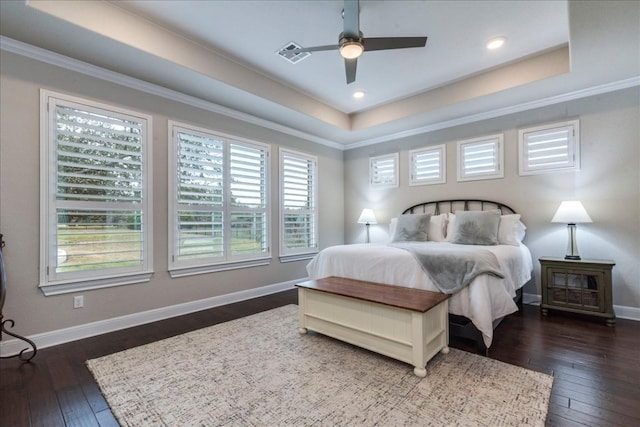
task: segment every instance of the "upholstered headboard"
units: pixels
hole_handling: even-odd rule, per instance
[[[445,200],[424,202],[410,207],[404,210],[401,214],[426,213],[430,213],[434,215],[438,215],[441,213],[454,212],[457,210],[482,210],[499,209],[502,214],[512,214],[516,213],[514,209],[502,203],[493,201],[478,199],[453,199],[449,200]]]

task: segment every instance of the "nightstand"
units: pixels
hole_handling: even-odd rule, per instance
[[[562,258],[543,257],[539,259],[541,266],[541,285],[542,299],[541,310],[543,315],[547,315],[549,309],[585,314],[605,318],[607,326],[614,326],[616,321],[612,300],[612,269],[616,262],[609,260],[570,260]]]

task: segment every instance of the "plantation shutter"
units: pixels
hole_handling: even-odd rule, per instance
[[[43,134],[42,165],[45,172],[41,192],[44,201],[42,211],[41,287],[46,295],[148,280],[142,276],[132,277],[143,272],[147,277],[151,263],[150,254],[151,248],[149,231],[151,226],[148,173],[146,162],[149,117],[89,101],[42,91],[42,106],[48,118]],[[126,276],[130,279],[111,279]]]
[[[170,153],[173,159],[171,195],[176,204],[171,207],[170,268],[173,277],[254,265],[264,265],[263,259],[269,255],[268,183],[268,146],[256,143],[244,142],[231,137],[215,134],[207,130],[170,122],[170,131],[174,137]],[[234,263],[234,267],[226,267],[230,263]]]
[[[259,254],[268,252],[267,202],[267,150],[262,147],[234,142],[230,144],[230,198],[231,256],[243,256]]]
[[[410,185],[434,184],[446,182],[445,171],[445,145],[427,149],[414,150],[410,152],[411,170]]]
[[[177,188],[177,226],[178,230],[176,254],[179,260],[221,258],[224,254],[223,225],[224,191],[224,142],[211,136],[179,128],[175,130],[177,141],[177,166],[176,170]]]
[[[398,187],[398,153],[394,154],[370,158],[370,185],[374,187]]]
[[[92,270],[141,265],[143,261],[142,242],[143,213],[142,209],[143,169],[142,122],[68,105],[55,105],[57,127],[54,131],[56,144],[57,162],[56,191],[57,247],[64,255],[58,258],[55,269],[56,273],[81,270]]]
[[[459,162],[458,181],[499,178],[503,177],[503,158],[502,135],[496,135],[488,137],[458,142],[458,152]]]
[[[317,230],[316,169],[317,161],[315,157],[305,155],[284,150],[281,150],[280,162],[281,168],[281,246],[280,251],[281,255],[289,255],[316,252],[318,247],[317,242]]]
[[[519,131],[521,156],[520,154],[520,171],[521,175],[537,173],[542,173],[551,170],[563,170],[576,168],[577,164],[577,121],[573,121],[557,126],[538,127]]]

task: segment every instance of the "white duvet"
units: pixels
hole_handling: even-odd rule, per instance
[[[482,246],[495,254],[501,266],[504,278],[484,274],[477,277],[465,288],[453,295],[449,300],[449,313],[468,317],[483,335],[485,345],[489,348],[493,337],[493,321],[519,310],[513,300],[517,290],[530,280],[533,267],[531,255],[527,247],[522,244],[518,247],[509,245]],[[317,254],[307,266],[309,277],[315,279],[331,276],[336,276],[433,291],[438,290],[409,251],[382,244],[353,244],[329,247]],[[458,246],[446,241],[438,244]]]

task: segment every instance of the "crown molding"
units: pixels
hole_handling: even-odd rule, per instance
[[[640,86],[640,76],[635,76],[630,78],[591,87],[533,101],[462,117],[404,131],[345,145],[344,151],[390,141],[439,130],[470,123],[543,107],[560,103],[624,89],[636,86]]]
[[[335,142],[264,119],[208,101],[204,100],[170,89],[78,60],[44,49],[0,35],[0,49],[9,52],[93,77],[143,92],[175,101],[228,117],[246,122],[269,129],[330,147],[336,149],[343,150],[344,146]]]
[[[348,144],[341,144],[292,128],[208,101],[106,69],[0,35],[0,49],[66,69],[99,78],[113,83],[212,112],[323,145],[344,151],[377,144],[484,120],[601,94],[629,88],[640,85],[640,75],[624,79],[537,100],[435,123]]]

